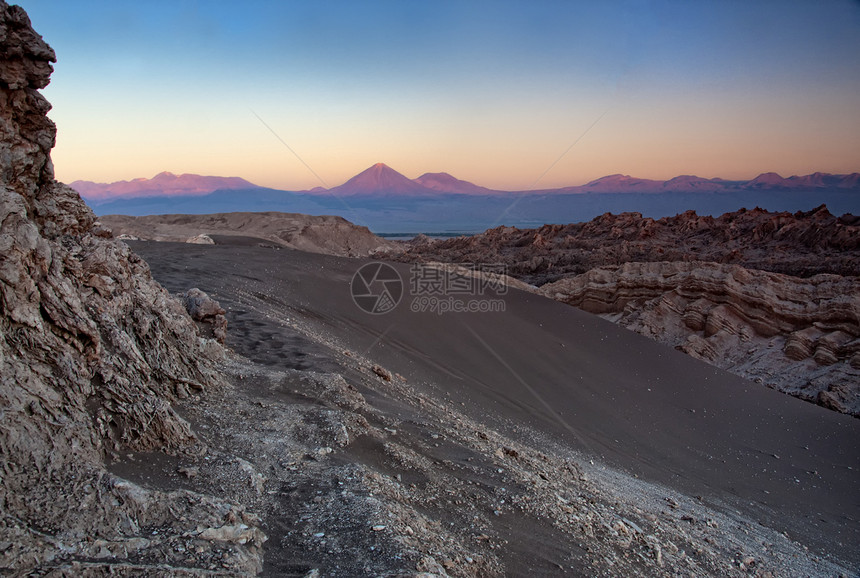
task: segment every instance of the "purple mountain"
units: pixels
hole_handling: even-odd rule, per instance
[[[162,172],[151,179],[139,178],[128,181],[119,181],[111,183],[99,183],[81,180],[75,181],[69,184],[85,199],[95,201],[108,200],[114,198],[152,197],[161,196],[196,196],[205,195],[218,190],[226,190],[260,188],[244,179],[237,177],[204,176],[193,174],[176,175],[169,172]]]
[[[415,179],[415,181],[425,187],[439,192],[472,195],[487,195],[499,193],[490,189],[476,185],[470,182],[458,179],[447,173],[443,172],[437,173],[426,173]]]
[[[536,191],[523,191],[523,193],[557,194],[668,193],[771,191],[860,190],[860,173],[837,175],[819,172],[808,175],[785,177],[770,171],[748,181],[732,181],[716,178],[708,179],[691,175],[681,175],[665,181],[638,178],[620,174],[606,176],[583,185]],[[415,179],[411,179],[382,163],[377,163],[344,183],[329,190],[318,187],[304,193],[319,195],[330,193],[343,196],[393,198],[430,197],[446,194],[479,196],[512,194],[512,191],[492,190],[457,178],[447,173],[426,173]],[[235,190],[261,188],[239,177],[218,177],[189,174],[176,175],[164,171],[151,179],[142,178],[105,184],[86,181],[75,181],[70,185],[89,201],[102,202],[123,198],[158,197],[184,197],[203,196],[218,190]]]
[[[819,172],[802,176],[792,176],[785,179],[776,173],[771,172],[762,174],[745,184],[743,188],[759,190],[805,189],[810,190],[826,188],[833,189],[853,189],[860,188],[860,173],[853,173],[845,175],[837,175]]]
[[[343,184],[332,188],[329,192],[343,196],[431,196],[438,193],[406,177],[382,163],[377,163],[349,180]]]

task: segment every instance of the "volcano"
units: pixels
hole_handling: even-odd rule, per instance
[[[423,186],[382,163],[377,163],[339,186],[332,188],[331,192],[344,196],[433,196],[437,194],[434,190]]]
[[[445,172],[437,173],[426,173],[415,179],[415,181],[423,186],[440,192],[447,193],[473,195],[485,195],[496,194],[498,192],[457,178]]]

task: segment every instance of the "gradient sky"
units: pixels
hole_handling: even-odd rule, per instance
[[[438,170],[492,188],[519,189],[574,185],[616,172],[660,180],[683,174],[746,180],[769,170],[786,176],[821,171],[837,173],[860,171],[860,2],[845,0],[594,1],[328,1],[20,0],[37,30],[59,54],[52,83],[45,91],[60,133],[53,156],[58,179],[108,181],[152,176],[162,170],[241,177],[265,186],[296,190],[323,184],[268,130],[255,113],[331,187],[377,162],[384,162],[411,178]]]

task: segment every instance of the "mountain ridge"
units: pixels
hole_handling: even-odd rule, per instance
[[[230,177],[208,176],[186,173],[179,175],[166,171],[159,173],[150,179],[140,178],[104,183],[82,180],[75,181],[69,184],[86,200],[98,200],[120,198],[134,198],[154,196],[199,196],[208,194],[218,190],[251,189],[260,187],[240,177]]]
[[[446,172],[426,173],[412,180],[384,163],[377,163],[340,185],[327,189],[319,186],[309,190],[291,191],[310,195],[331,195],[349,197],[374,197],[385,198],[451,195],[496,196],[531,194],[556,194],[619,193],[708,192],[834,190],[860,190],[860,173],[835,174],[819,172],[784,177],[774,172],[765,172],[749,180],[730,180],[719,178],[705,178],[694,175],[681,175],[665,180],[645,179],[622,174],[607,175],[584,184],[550,189],[515,191],[492,189],[459,179]],[[185,196],[203,196],[219,190],[266,189],[243,178],[186,174],[178,175],[163,171],[150,179],[143,178],[107,183],[79,180],[69,185],[88,201],[99,202],[122,198]]]

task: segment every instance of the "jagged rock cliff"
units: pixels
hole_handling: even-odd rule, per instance
[[[541,293],[604,317],[722,368],[838,411],[860,416],[860,278],[823,274],[804,279],[730,265],[702,262],[660,262],[656,263],[633,263],[592,269],[586,273],[541,286]]]
[[[742,210],[717,217],[701,216],[692,211],[662,219],[643,218],[640,213],[605,214],[588,222],[563,225],[545,225],[536,229],[499,227],[471,237],[463,237],[427,244],[416,244],[401,256],[400,260],[484,263],[505,263],[508,267],[508,273],[529,283],[539,285],[598,267],[634,262],[681,261],[705,261],[736,264],[749,268],[805,277],[821,273],[856,275],[860,272],[860,217],[849,215],[835,217],[822,205],[810,212],[786,213],[771,213],[762,209]]]
[[[0,485],[0,568],[22,571],[35,567],[67,569],[81,563],[92,571],[101,568],[99,559],[125,560],[131,569],[138,563],[173,564],[184,559],[173,544],[179,535],[200,536],[203,529],[245,523],[245,541],[225,541],[226,567],[247,571],[258,568],[260,535],[251,518],[228,503],[188,492],[150,492],[106,473],[103,458],[116,451],[195,451],[195,437],[187,423],[171,407],[172,400],[220,384],[213,363],[222,354],[219,345],[201,340],[181,304],[150,278],[148,265],[96,223],[93,215],[74,190],[55,181],[49,153],[55,142],[55,125],[45,116],[51,106],[38,91],[49,83],[55,53],[32,29],[24,9],[0,1],[0,401],[2,407]],[[202,537],[198,541],[202,558],[213,546]]]

